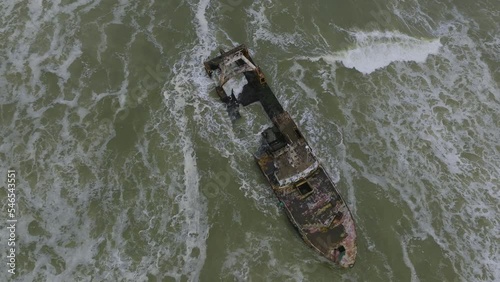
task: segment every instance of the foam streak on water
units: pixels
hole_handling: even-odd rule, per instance
[[[365,74],[368,74],[385,67],[394,62],[416,62],[421,63],[425,62],[428,56],[437,54],[441,46],[440,39],[427,40],[414,38],[397,32],[384,32],[376,31],[370,32],[356,31],[350,33],[356,45],[351,49],[344,51],[326,55],[319,57],[309,57],[310,60],[315,61],[322,59],[330,63],[340,62],[346,67],[355,69]]]

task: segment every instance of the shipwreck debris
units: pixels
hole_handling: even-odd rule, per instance
[[[203,63],[207,74],[216,81],[216,91],[219,97],[226,105],[230,118],[234,120],[240,117],[240,105],[245,106],[259,101],[274,126],[262,131],[262,144],[255,156],[255,160],[270,184],[282,207],[291,222],[296,228],[305,242],[319,253],[342,267],[353,267],[357,252],[355,224],[349,209],[332,181],[313,153],[291,116],[285,111],[268,85],[262,72],[249,55],[248,50],[243,44],[227,52],[221,51],[221,55]],[[239,75],[243,75],[247,81],[241,93],[227,95],[223,87],[227,82]]]

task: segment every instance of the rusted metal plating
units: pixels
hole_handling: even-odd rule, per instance
[[[243,44],[227,52],[221,51],[221,55],[204,63],[207,74],[216,80],[216,91],[221,100],[226,103],[229,114],[233,120],[239,118],[239,104],[245,106],[255,102],[259,102],[273,123],[273,127],[267,129],[262,132],[263,142],[255,156],[258,165],[270,184],[290,220],[307,244],[324,256],[342,267],[353,267],[357,252],[355,224],[350,211],[334,184],[316,158],[297,126],[288,113],[284,110],[267,84],[263,74],[250,57],[248,50]],[[236,98],[233,92],[229,97],[223,87],[227,81],[242,73],[248,82]]]

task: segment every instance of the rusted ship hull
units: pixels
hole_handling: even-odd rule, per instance
[[[240,117],[239,108],[259,101],[274,126],[262,131],[262,144],[255,156],[258,165],[270,184],[290,220],[307,244],[324,256],[342,267],[353,267],[357,252],[355,224],[350,211],[334,184],[316,158],[297,126],[288,113],[283,108],[269,87],[263,74],[253,61],[246,47],[242,45],[227,52],[221,51],[221,55],[204,63],[206,72],[216,81],[216,91],[220,98],[227,106],[228,113],[233,120]],[[248,82],[240,93],[228,95],[224,87],[227,81],[238,76],[243,74]]]

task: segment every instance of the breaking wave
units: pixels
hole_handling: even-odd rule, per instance
[[[322,56],[308,58],[314,61],[321,59],[331,63],[341,62],[346,67],[355,69],[365,74],[369,74],[379,69],[386,67],[394,62],[412,62],[423,63],[431,55],[436,55],[442,45],[439,39],[427,40],[414,38],[397,32],[385,32],[373,31],[371,32],[351,32],[350,34],[354,41],[355,45],[352,49]]]

